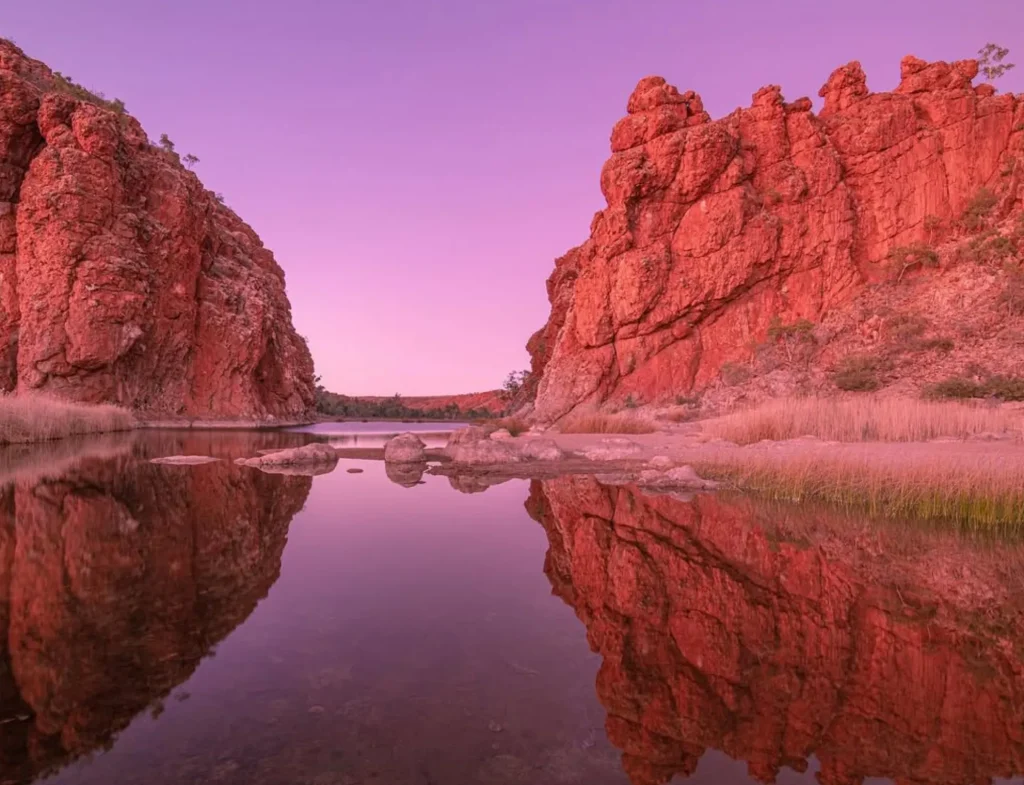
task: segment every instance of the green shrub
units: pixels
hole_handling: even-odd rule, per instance
[[[901,282],[906,272],[915,267],[929,267],[934,268],[939,266],[939,256],[934,250],[922,243],[916,243],[909,246],[901,246],[891,249],[889,256],[890,268],[896,276],[896,283]]]
[[[951,377],[944,380],[927,385],[923,391],[924,397],[935,399],[965,399],[981,397],[981,385],[969,379],[958,377]]]
[[[1018,253],[1018,245],[1021,239],[1016,232],[1010,236],[1005,236],[995,229],[987,229],[976,236],[960,244],[957,250],[957,255],[960,260],[980,264],[1005,263],[1017,257]]]
[[[926,332],[930,325],[929,321],[922,315],[915,313],[899,313],[888,318],[885,323],[886,330],[894,342],[903,343],[919,338]]]
[[[76,83],[71,77],[55,71],[50,86],[54,91],[66,93],[77,99],[121,114],[125,113],[125,106],[124,102],[116,98],[111,101],[107,100],[102,92],[93,92]]]
[[[972,199],[968,202],[961,219],[962,226],[969,231],[978,231],[984,226],[986,219],[998,202],[998,196],[988,188],[981,188]]]
[[[813,340],[813,334],[814,324],[806,319],[800,319],[793,323],[788,325],[784,324],[779,316],[775,316],[771,321],[767,333],[767,337],[773,341],[778,341],[791,339],[804,340]]]
[[[995,375],[986,380],[984,387],[984,393],[986,397],[994,397],[1006,401],[1024,401],[1024,378],[1018,377],[1009,377],[1001,375]]]
[[[961,377],[952,377],[924,387],[924,395],[928,398],[966,399],[973,398],[995,398],[1005,401],[1019,401],[1024,400],[1024,378],[999,375],[994,375],[982,382],[977,382],[973,380]]]
[[[868,355],[851,355],[842,359],[833,372],[833,382],[840,390],[849,391],[867,392],[879,389],[882,385],[879,375],[880,363],[875,357]]]

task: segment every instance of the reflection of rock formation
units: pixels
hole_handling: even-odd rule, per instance
[[[125,461],[85,461],[63,479],[21,483],[5,491],[0,506],[0,621],[5,644],[0,661],[0,721],[23,716],[3,726],[0,765],[5,781],[26,781],[48,769],[105,744],[138,713],[190,676],[202,658],[252,612],[277,578],[290,521],[304,503],[312,480],[239,471],[225,462],[176,470],[144,463],[129,467]]]
[[[664,783],[675,773],[691,773],[704,751],[712,747],[748,763],[752,776],[771,782],[783,765],[804,771],[810,754],[820,759],[822,785],[859,783],[871,775],[920,784],[983,782],[1024,771],[1024,591],[1019,550],[973,548],[952,537],[876,528],[854,520],[831,521],[805,513],[760,510],[748,502],[701,495],[689,502],[639,494],[635,489],[606,487],[587,477],[534,482],[528,507],[545,528],[551,544],[544,567],[556,593],[571,605],[587,627],[589,644],[604,657],[597,682],[611,740],[623,750],[623,762],[634,783]]]
[[[394,483],[409,488],[414,487],[420,484],[424,473],[427,467],[426,463],[395,463],[387,462],[385,465],[385,471],[388,478]]]

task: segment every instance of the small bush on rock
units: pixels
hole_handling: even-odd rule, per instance
[[[961,225],[968,231],[977,231],[983,228],[989,215],[998,202],[998,196],[988,188],[981,188],[968,203],[961,218]]]
[[[909,246],[901,246],[891,249],[889,256],[890,268],[896,277],[895,282],[899,284],[909,270],[919,267],[926,267],[935,268],[939,266],[939,256],[933,249],[921,243],[917,243]]]

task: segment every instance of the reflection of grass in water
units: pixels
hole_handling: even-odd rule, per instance
[[[68,438],[53,442],[0,446],[0,487],[17,481],[34,482],[47,478],[55,478],[74,468],[86,459],[111,459],[127,454],[131,450],[136,439],[136,432],[127,432]]]
[[[721,453],[695,462],[694,467],[704,476],[730,483],[738,488],[765,494],[768,498],[798,502],[820,501],[845,509],[858,510],[877,517],[946,521],[967,529],[993,528],[1016,531],[1024,530],[1024,462],[1006,456],[969,454],[932,456],[910,460],[894,455],[751,454]]]
[[[781,440],[811,435],[824,439],[848,442],[873,441],[898,442],[923,441],[941,437],[966,438],[979,433],[1012,431],[1020,429],[1022,422],[1021,414],[1007,410],[957,402],[937,402],[908,399],[878,399],[870,396],[850,399],[780,399],[747,411],[738,412],[703,424],[704,431],[739,444],[748,444],[764,440]]]

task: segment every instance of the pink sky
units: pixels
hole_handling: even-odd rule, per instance
[[[1024,3],[1019,0],[866,0],[856,3],[825,2],[611,0],[362,0],[355,2],[232,0],[185,0],[161,4],[136,0],[41,0],[5,5],[0,30],[31,54],[96,91],[121,98],[154,139],[166,132],[181,151],[199,155],[198,174],[256,229],[286,271],[295,324],[308,339],[325,386],[346,394],[437,394],[496,388],[508,371],[528,366],[524,343],[548,316],[544,283],[555,257],[586,238],[591,216],[604,206],[598,184],[611,130],[638,78],[657,72],[682,89],[697,89],[713,118],[745,105],[762,84],[779,83],[788,99],[813,96],[835,66],[859,58],[875,91],[895,87],[900,57],[910,52],[928,60],[971,57],[988,40],[1007,46],[1020,66],[997,84],[1003,90],[1024,91]]]

